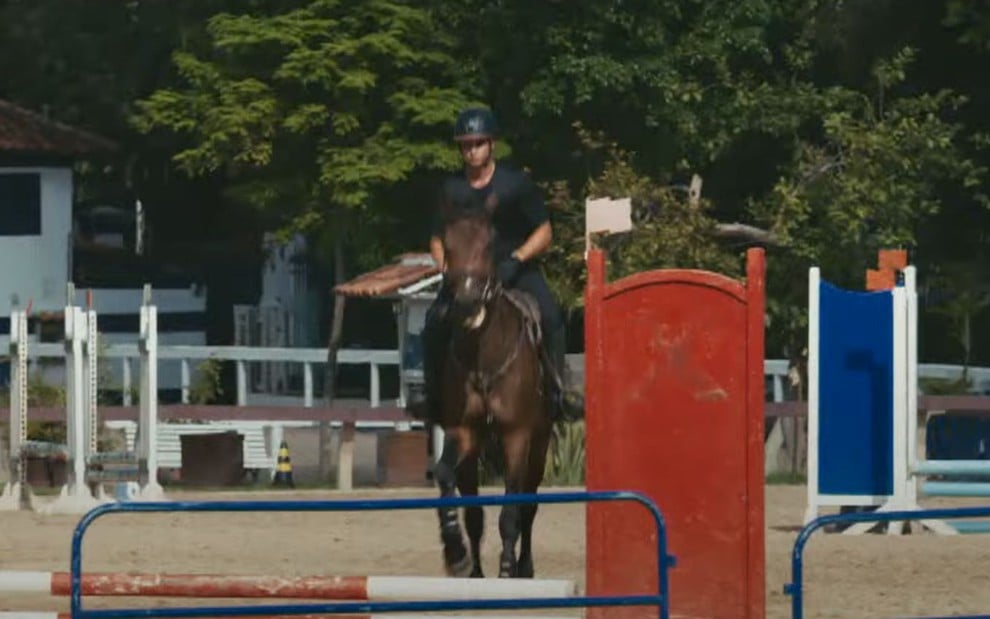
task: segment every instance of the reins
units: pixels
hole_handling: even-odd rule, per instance
[[[487,396],[492,386],[509,368],[518,357],[526,338],[526,330],[525,325],[520,325],[517,343],[511,348],[510,352],[495,371],[491,373],[479,371],[477,367],[470,368],[459,358],[454,348],[455,338],[451,336],[449,344],[449,358],[457,366],[467,374],[473,386]],[[502,301],[514,308],[513,304],[504,298],[504,290],[501,286],[496,284],[489,302],[494,303]],[[492,311],[488,311],[485,320],[486,324],[491,318]],[[480,330],[488,326],[483,325],[478,328],[480,338]]]

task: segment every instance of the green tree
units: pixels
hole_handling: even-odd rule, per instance
[[[990,51],[990,15],[984,0],[950,0],[946,3],[947,7],[944,22],[946,26],[958,29],[960,42],[985,51]]]
[[[967,98],[939,84],[930,57],[919,69],[915,44],[941,45],[927,24],[919,30],[909,17],[939,12],[927,5],[876,0],[852,6],[804,0],[689,3],[660,0],[622,3],[592,0],[579,6],[507,0],[494,4],[470,0],[442,10],[445,22],[480,36],[460,39],[466,56],[476,59],[480,80],[511,125],[514,148],[544,179],[557,210],[560,248],[547,263],[557,264],[553,285],[570,306],[578,303],[583,269],[583,198],[594,195],[631,196],[640,219],[636,233],[616,238],[616,273],[667,266],[739,269],[734,240],[716,242],[723,222],[741,221],[767,229],[775,240],[769,251],[769,354],[798,356],[802,349],[808,267],[817,264],[835,282],[859,288],[880,247],[917,247],[928,227],[947,208],[972,216],[971,205],[980,206],[985,174],[977,156],[980,139],[970,140],[961,116]],[[705,200],[694,210],[681,189],[695,173],[705,178]],[[588,145],[584,131],[600,132],[615,149]],[[877,32],[877,23],[900,25],[894,32]],[[526,23],[535,35],[495,36],[523,31]],[[646,205],[661,205],[645,219]]]
[[[632,231],[611,235],[595,235],[594,244],[608,251],[609,278],[619,278],[645,269],[668,268],[702,268],[737,276],[741,275],[741,264],[729,248],[720,243],[717,237],[717,222],[710,214],[710,201],[702,199],[693,200],[684,188],[663,185],[637,171],[631,154],[622,150],[618,145],[579,127],[583,142],[590,151],[599,152],[606,162],[601,173],[575,192],[564,182],[549,183],[546,189],[550,206],[555,210],[555,240],[544,262],[554,293],[567,309],[583,305],[583,293],[586,282],[584,220],[585,199],[630,197],[633,223]]]
[[[947,91],[895,97],[889,94],[905,80],[912,53],[907,49],[889,62],[878,63],[875,73],[879,87],[874,96],[845,89],[833,89],[820,99],[820,121],[814,126],[815,133],[795,140],[793,159],[767,196],[752,203],[753,216],[779,238],[782,246],[769,261],[768,291],[775,299],[768,309],[777,328],[770,331],[793,341],[775,343],[792,351],[804,341],[804,314],[793,310],[806,306],[808,266],[820,266],[825,279],[849,288],[863,289],[866,269],[873,267],[879,248],[916,248],[920,233],[943,206],[942,192],[949,183],[965,189],[973,199],[982,200],[980,189],[985,180],[985,170],[965,155],[963,127],[952,120],[952,114],[964,99]]]
[[[139,102],[135,123],[143,133],[162,129],[180,134],[187,140],[173,158],[180,169],[192,176],[222,172],[230,181],[229,195],[263,213],[270,225],[286,231],[317,232],[365,252],[368,265],[399,249],[393,209],[376,201],[390,189],[420,171],[442,169],[457,163],[449,142],[449,126],[458,109],[469,103],[464,79],[450,51],[451,37],[437,29],[429,13],[407,2],[380,0],[353,2],[314,0],[284,12],[246,15],[217,14],[208,21],[209,50],[203,53],[175,52],[174,61],[185,87],[161,89]]]

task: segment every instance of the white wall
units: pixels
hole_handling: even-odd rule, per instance
[[[71,170],[66,168],[30,167],[0,168],[0,173],[39,173],[41,177],[41,236],[0,236],[0,264],[4,265],[0,271],[0,314],[9,315],[11,294],[17,294],[23,309],[31,299],[33,311],[61,311],[65,304],[69,254],[69,239],[72,217],[73,182]]]

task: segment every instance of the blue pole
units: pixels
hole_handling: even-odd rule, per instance
[[[803,554],[805,545],[812,534],[819,529],[833,523],[912,521],[928,519],[946,519],[990,517],[990,506],[946,508],[915,510],[860,512],[827,515],[816,518],[803,527],[796,538],[792,553],[792,582],[784,585],[784,593],[792,596],[792,619],[803,619]]]
[[[242,501],[134,502],[102,504],[92,509],[82,517],[73,532],[70,565],[70,606],[73,619],[110,619],[130,616],[185,617],[281,614],[338,613],[414,612],[429,611],[519,609],[657,605],[660,619],[669,619],[669,579],[667,570],[674,565],[674,558],[668,555],[666,524],[659,508],[651,499],[637,492],[615,491],[611,492],[570,492],[476,496],[391,499]],[[237,512],[254,511],[287,512],[400,510],[447,507],[480,506],[538,503],[549,504],[599,501],[629,501],[641,503],[649,511],[657,528],[658,592],[654,595],[614,596],[592,596],[569,598],[458,600],[402,602],[336,602],[332,603],[223,607],[87,610],[82,609],[82,539],[92,523],[104,515],[121,512]]]

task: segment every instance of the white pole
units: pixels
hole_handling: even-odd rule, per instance
[[[820,267],[811,267],[809,271],[808,290],[808,350],[807,373],[808,378],[807,401],[807,498],[807,506],[805,516],[806,524],[818,516],[820,498],[818,481],[819,463],[819,342],[820,318]]]
[[[10,345],[11,353],[9,448],[10,468],[10,479],[0,495],[0,511],[17,511],[23,507],[33,510],[34,497],[27,480],[25,461],[22,450],[27,438],[27,364],[28,352],[26,311],[12,311],[10,319]]]
[[[60,496],[40,510],[47,514],[82,514],[99,504],[90,491],[86,479],[87,439],[86,422],[86,375],[84,365],[83,341],[87,339],[88,324],[86,314],[81,308],[73,305],[72,294],[64,311],[65,345],[67,438],[69,458],[66,484],[61,489]]]
[[[142,202],[136,199],[135,204],[135,254],[141,256],[144,252],[145,215]]]
[[[892,502],[897,506],[906,505],[910,495],[907,490],[908,480],[908,440],[910,420],[908,412],[909,380],[908,372],[909,358],[907,295],[903,287],[897,286],[892,290],[893,304],[893,387],[892,402],[893,406],[892,479]],[[898,534],[903,531],[904,521],[890,521],[887,530],[888,534]]]
[[[86,381],[84,389],[85,393],[86,445],[85,458],[87,462],[98,450],[98,435],[99,431],[98,414],[98,343],[97,318],[95,310],[87,310],[85,314],[87,325],[85,344],[85,375]]]
[[[918,383],[918,336],[917,332],[918,326],[916,276],[916,267],[908,265],[904,271],[904,285],[906,294],[907,316],[906,338],[907,342],[907,419],[906,438],[907,442],[906,465],[908,469],[907,492],[910,500],[915,501],[917,497],[917,486],[913,476],[913,470],[917,461]]]
[[[71,468],[69,484],[77,486],[85,483],[85,461],[86,447],[84,423],[85,384],[84,377],[82,342],[87,326],[83,311],[77,307],[66,307],[66,335],[68,382],[68,419],[67,438]]]
[[[157,371],[158,367],[157,324],[157,308],[150,303],[150,286],[145,286],[145,298],[140,311],[139,351],[140,355],[140,395],[139,436],[137,450],[139,478],[141,486],[138,495],[143,500],[164,500],[164,492],[158,481],[157,438],[158,414],[157,404],[158,390]]]
[[[131,390],[132,380],[132,376],[131,359],[128,357],[123,357],[121,360],[122,378],[122,397],[124,406],[131,406],[132,404]]]
[[[303,365],[304,389],[304,407],[308,408],[313,406],[313,375],[312,364],[308,362],[304,362]]]
[[[180,359],[180,374],[181,400],[182,404],[189,404],[191,379],[190,374],[190,365],[188,359]]]

